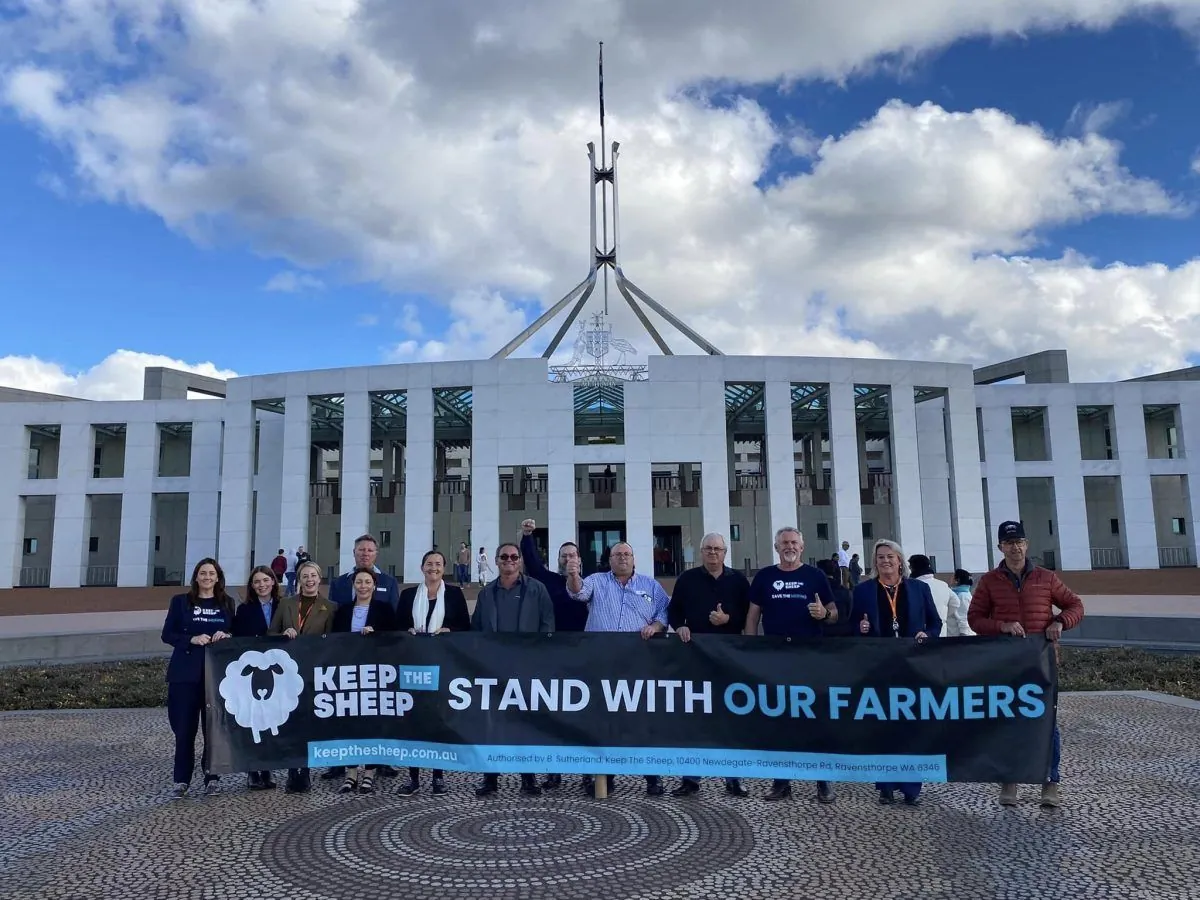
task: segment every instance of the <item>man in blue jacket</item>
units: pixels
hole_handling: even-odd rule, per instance
[[[356,538],[353,551],[355,568],[368,568],[375,572],[377,579],[375,599],[387,601],[395,612],[398,606],[400,590],[398,581],[391,575],[380,570],[376,565],[378,546],[375,537],[368,533]],[[340,605],[353,603],[355,599],[353,588],[353,571],[338,576],[330,585],[329,600],[335,604]]]
[[[397,579],[391,575],[380,570],[376,564],[378,553],[378,542],[372,534],[366,533],[356,538],[353,551],[355,568],[367,568],[373,570],[376,575],[376,588],[375,599],[387,602],[394,612],[398,609],[400,589]],[[330,583],[329,600],[337,606],[355,603],[355,597],[353,587],[354,571],[341,574]],[[320,776],[324,780],[334,780],[345,776],[345,767],[332,767]],[[395,768],[389,765],[380,765],[377,770],[381,776],[395,776],[396,772]]]
[[[573,542],[564,542],[558,550],[558,571],[551,571],[543,564],[533,536],[537,527],[535,519],[527,518],[521,524],[520,551],[525,572],[545,587],[553,604],[555,630],[581,632],[587,626],[588,606],[571,598],[567,592],[565,574],[567,562],[580,560],[578,546]],[[561,774],[548,774],[542,784],[543,788],[553,790],[561,787]]]
[[[580,632],[585,629],[588,613],[587,605],[574,600],[568,595],[566,587],[565,568],[570,560],[580,560],[578,546],[570,541],[563,543],[558,550],[557,571],[551,571],[543,564],[533,536],[537,526],[535,519],[527,518],[521,524],[522,535],[520,545],[522,559],[526,573],[544,585],[553,603],[556,630]]]

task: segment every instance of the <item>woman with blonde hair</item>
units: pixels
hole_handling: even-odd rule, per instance
[[[859,636],[896,639],[905,638],[921,642],[941,635],[942,623],[928,585],[919,580],[908,577],[907,564],[903,550],[898,543],[884,539],[876,542],[873,549],[870,578],[861,582],[853,591],[852,627]],[[900,792],[906,805],[917,806],[922,785],[918,782],[876,782],[880,804],[889,805],[895,802],[895,793]]]
[[[320,595],[321,569],[315,562],[308,560],[297,566],[297,595],[280,600],[271,623],[270,634],[283,635],[291,639],[301,636],[320,636],[331,633],[335,611],[334,605]],[[289,769],[285,791],[289,793],[307,792],[312,787],[309,768]]]

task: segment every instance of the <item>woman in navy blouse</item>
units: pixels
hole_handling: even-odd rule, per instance
[[[353,571],[352,586],[355,599],[353,603],[339,605],[334,615],[332,632],[355,633],[362,635],[395,630],[395,615],[390,604],[386,600],[376,599],[377,576],[372,568],[360,567]],[[346,778],[339,792],[350,793],[356,790],[362,793],[373,793],[376,766],[370,765],[353,769]],[[346,774],[343,768],[339,774]]]
[[[271,619],[281,599],[281,587],[277,575],[270,567],[259,565],[251,571],[242,603],[236,609],[232,633],[234,637],[262,637],[267,635]],[[270,770],[247,772],[247,785],[250,790],[274,789],[277,785]]]
[[[182,798],[188,790],[195,766],[195,739],[198,728],[204,731],[202,762],[205,794],[214,792],[219,777],[208,773],[209,750],[204,715],[204,648],[210,643],[231,637],[234,617],[233,602],[226,592],[224,573],[215,559],[205,557],[194,567],[189,592],[172,597],[161,636],[162,641],[174,647],[167,669],[166,679],[168,686],[168,716],[175,738],[173,777],[173,797]]]

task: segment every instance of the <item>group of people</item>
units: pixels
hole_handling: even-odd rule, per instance
[[[927,556],[906,557],[898,543],[881,539],[874,544],[869,577],[849,590],[834,559],[813,566],[803,562],[804,539],[797,527],[780,528],[773,541],[778,562],[759,571],[752,581],[725,564],[729,546],[719,532],[703,536],[701,565],[682,572],[669,596],[655,577],[636,571],[633,546],[621,542],[610,549],[610,569],[583,577],[578,546],[572,541],[559,546],[556,571],[544,566],[534,540],[535,520],[525,519],[518,542],[502,542],[494,552],[499,575],[481,590],[471,613],[461,588],[446,581],[447,560],[437,549],[423,555],[421,583],[404,589],[375,565],[379,545],[368,533],[354,542],[354,569],[335,578],[323,598],[320,568],[310,560],[296,566],[296,596],[281,596],[280,580],[270,566],[257,566],[250,574],[243,601],[235,607],[216,559],[203,559],[194,568],[189,592],[172,597],[161,639],[174,648],[167,670],[169,720],[175,735],[174,794],[180,798],[188,792],[195,768],[195,736],[204,723],[203,646],[230,637],[320,635],[335,632],[367,634],[396,630],[435,635],[460,631],[548,633],[553,631],[638,632],[645,640],[672,630],[684,644],[700,633],[785,636],[792,638],[864,637],[923,640],[945,636],[1044,634],[1051,642],[1082,621],[1084,604],[1053,572],[1033,565],[1021,522],[1002,522],[997,533],[1003,563],[982,575],[972,591],[971,574],[958,569],[953,589],[935,577]],[[342,792],[374,792],[377,777],[399,774],[390,766],[327,769],[321,778],[341,781]],[[880,803],[920,804],[921,783],[876,783]],[[1041,804],[1059,806],[1060,733],[1054,728],[1052,762],[1041,789]],[[521,774],[521,793],[533,796],[562,787],[562,775]],[[312,786],[308,768],[289,770],[285,790],[304,793]],[[396,792],[408,797],[420,791],[421,770],[413,766]],[[777,778],[763,800],[781,801],[792,797],[791,781]],[[681,798],[701,791],[700,778],[684,776],[670,793]],[[271,772],[250,772],[246,777],[252,790],[275,788]],[[485,773],[474,794],[484,798],[498,791],[498,775]],[[208,771],[207,735],[201,762],[206,794],[214,790],[219,778]],[[1000,787],[999,802],[1007,807],[1018,803],[1018,785]],[[647,775],[645,790],[650,797],[667,793],[660,776]],[[734,797],[749,796],[738,778],[725,778],[725,792]],[[817,781],[817,800],[835,803],[833,785]],[[431,771],[431,793],[446,793],[443,771]],[[594,796],[595,776],[582,777],[582,789]]]

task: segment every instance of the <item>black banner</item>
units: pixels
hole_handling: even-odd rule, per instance
[[[842,638],[807,642],[765,637],[697,636],[690,642],[623,634],[506,635],[463,633],[436,636],[339,634],[321,638],[224,640],[208,647],[206,677],[212,772],[383,763],[454,771],[767,777],[801,780],[1041,783],[1048,773],[1057,691],[1054,649],[1044,638],[950,638],[920,644],[907,640]]]

